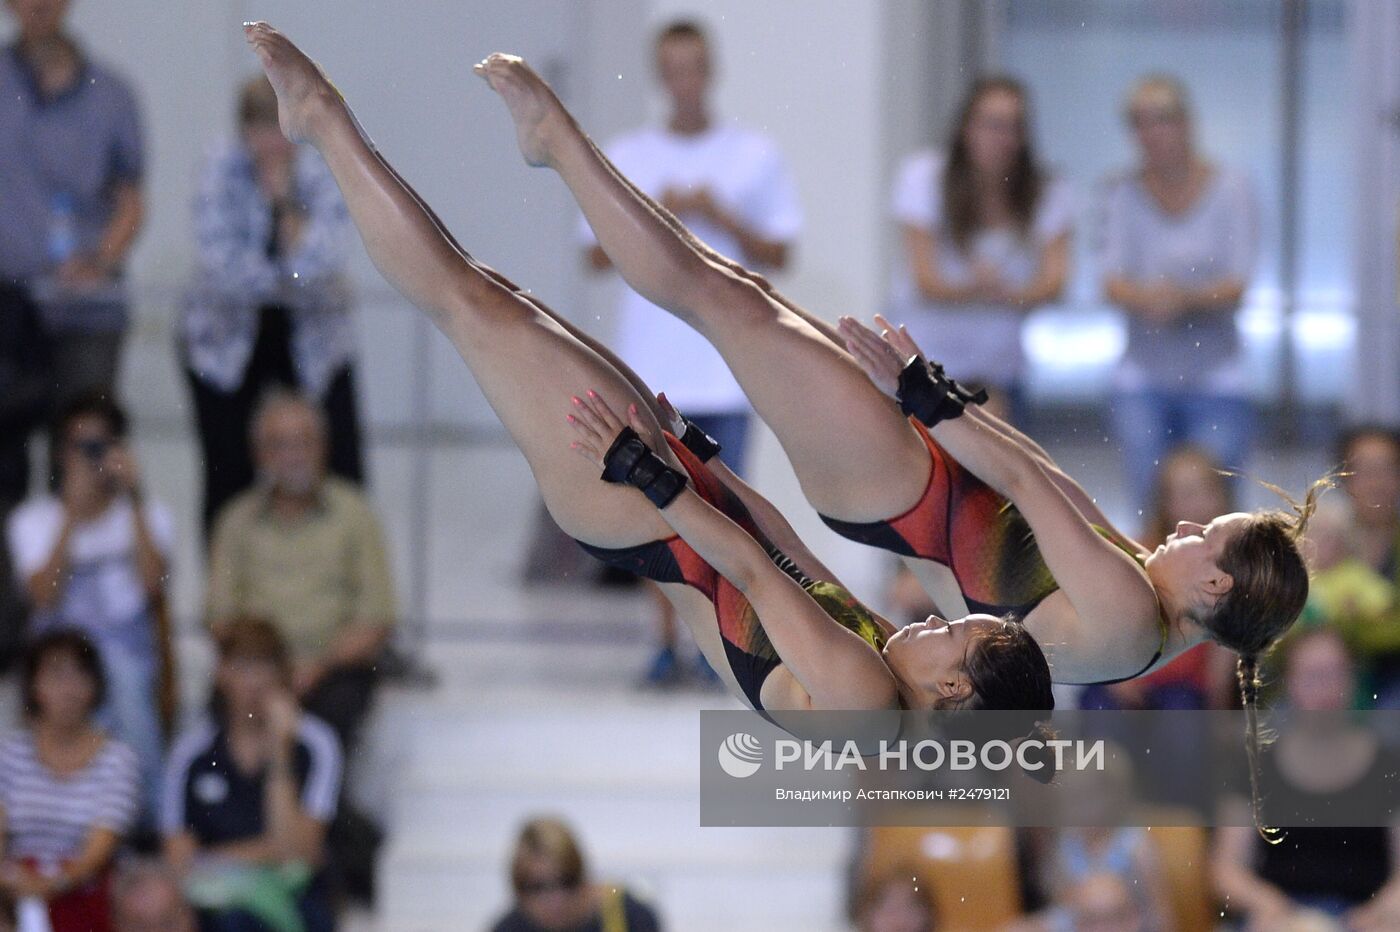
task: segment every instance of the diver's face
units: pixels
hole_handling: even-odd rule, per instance
[[[908,708],[941,708],[963,702],[972,696],[973,688],[966,671],[966,657],[975,640],[1006,623],[993,615],[974,615],[950,621],[931,615],[927,620],[904,627],[888,640],[884,653],[886,662],[896,677],[903,700]]]
[[[1178,522],[1176,529],[1145,561],[1155,583],[1168,585],[1179,590],[1192,592],[1206,605],[1212,604],[1231,587],[1232,579],[1220,569],[1220,562],[1229,543],[1248,526],[1253,517],[1247,513],[1234,513],[1220,516],[1204,525],[1186,521]]]

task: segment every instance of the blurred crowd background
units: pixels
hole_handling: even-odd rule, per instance
[[[242,44],[238,23],[265,15],[321,60],[379,144],[470,249],[602,338],[725,445],[727,460],[775,501],[856,591],[901,622],[934,611],[914,580],[881,555],[834,539],[807,509],[775,443],[704,341],[621,287],[560,184],[520,165],[505,115],[469,75],[471,62],[498,48],[526,54],[627,174],[719,250],[758,269],[820,315],[884,313],[1044,445],[1149,549],[1185,522],[1266,504],[1338,466],[1346,471],[1309,533],[1314,588],[1304,617],[1269,661],[1272,704],[1338,714],[1336,729],[1283,735],[1274,765],[1284,785],[1342,796],[1394,774],[1394,752],[1345,722],[1347,709],[1400,709],[1400,55],[1400,4],[1389,0],[1023,0],[796,4],[643,0],[300,3],[6,0],[0,82],[0,712],[11,728],[0,741],[0,924],[40,930],[681,929],[1383,929],[1400,927],[1394,829],[1294,830],[1277,846],[1244,829],[880,829],[800,839],[747,835],[737,864],[649,828],[648,805],[693,822],[692,758],[675,772],[628,760],[579,777],[581,746],[655,728],[657,754],[693,754],[693,708],[730,703],[649,588],[593,567],[547,520],[521,461],[450,348],[373,274],[325,164],[279,134],[275,99]],[[1057,694],[1062,708],[1230,709],[1234,657],[1205,644],[1147,678]],[[1333,762],[1323,791],[1288,766],[1298,759]]]

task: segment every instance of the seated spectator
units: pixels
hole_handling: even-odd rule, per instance
[[[1342,918],[1353,931],[1400,928],[1400,876],[1393,852],[1400,839],[1396,827],[1284,827],[1278,844],[1268,843],[1250,825],[1248,802],[1241,799],[1216,835],[1212,867],[1218,891],[1232,909],[1244,914],[1249,930],[1275,930],[1297,911],[1309,908]],[[1354,664],[1340,636],[1329,628],[1316,628],[1299,636],[1289,648],[1284,669],[1285,700],[1292,709],[1332,715],[1292,718],[1275,743],[1264,749],[1259,776],[1267,798],[1264,813],[1295,811],[1305,802],[1312,812],[1326,806],[1339,809],[1350,799],[1383,795],[1400,762],[1370,731],[1347,719],[1355,687]]]
[[[1114,685],[1089,687],[1080,699],[1082,707],[1156,710],[1175,709],[1231,708],[1237,696],[1234,673],[1235,654],[1208,640],[1194,647],[1153,673]],[[1183,443],[1165,456],[1157,473],[1149,514],[1140,542],[1150,550],[1165,542],[1181,521],[1206,524],[1219,515],[1228,514],[1236,510],[1230,485],[1221,465],[1205,448]]]
[[[94,722],[94,712],[102,703],[106,686],[103,665],[92,642],[79,632],[68,630],[43,634],[30,646],[21,675],[27,727],[0,740],[0,822],[5,832],[3,860],[0,864],[0,890],[17,900],[36,898],[47,902],[52,932],[111,932],[108,885],[111,861],[124,834],[131,828],[139,807],[138,762],[130,748],[106,735]]]
[[[217,636],[225,620],[242,616],[265,617],[274,624],[292,651],[292,689],[307,710],[333,726],[347,754],[353,749],[357,730],[370,705],[377,678],[376,665],[390,635],[395,612],[391,580],[381,527],[365,495],[349,482],[326,475],[327,435],[323,411],[304,396],[283,392],[267,396],[254,416],[252,438],[260,476],[259,485],[232,500],[218,519],[212,546],[207,611]]]
[[[103,394],[86,394],[62,411],[51,437],[52,493],[24,503],[11,515],[7,527],[9,549],[32,610],[31,629],[35,634],[72,626],[91,638],[103,663],[108,690],[101,718],[108,731],[136,751],[142,768],[143,788],[158,784],[163,743],[158,688],[169,685],[169,671],[161,661],[170,656],[169,632],[162,623],[161,606],[174,539],[174,520],[165,506],[145,495],[139,469],[128,442],[128,422],[123,410]],[[152,808],[157,794],[148,791],[146,806]]]
[[[1308,604],[1300,621],[1341,624],[1348,627],[1364,624],[1381,616],[1395,603],[1395,585],[1357,557],[1354,546],[1357,533],[1354,507],[1349,500],[1330,497],[1322,500],[1307,529],[1306,538],[1310,545],[1309,568],[1313,576],[1310,587]]]
[[[1136,932],[1158,932],[1172,927],[1168,919],[1172,915],[1160,864],[1147,831],[1141,828],[1092,827],[1061,830],[1051,848],[1045,887],[1054,897],[1054,904],[1048,909],[1013,924],[1013,932],[1078,932],[1089,929],[1130,929]]]
[[[1363,425],[1347,431],[1338,443],[1337,458],[1343,469],[1342,486],[1355,508],[1354,552],[1366,565],[1387,578],[1395,579],[1400,572],[1400,435],[1393,429],[1377,425]]]
[[[156,861],[137,861],[119,866],[113,882],[112,907],[114,932],[197,932],[196,918],[181,889],[178,877],[167,867]]]
[[[1051,899],[1049,907],[1014,924],[1015,932],[1059,932],[1076,929],[1077,893],[1081,886],[1106,875],[1116,878],[1129,892],[1143,932],[1150,932],[1170,928],[1171,907],[1161,862],[1148,830],[1133,826],[1135,800],[1141,791],[1137,784],[1151,774],[1129,764],[1125,749],[1110,741],[1107,753],[1117,764],[1106,770],[1067,771],[1057,779],[1060,824],[1071,826],[1054,832],[1036,833],[1037,844],[1032,847],[1035,886]]]
[[[202,932],[276,932],[299,920],[308,932],[334,929],[334,920],[321,874],[327,829],[336,811],[342,771],[341,750],[329,726],[298,708],[290,689],[292,667],[285,643],[270,622],[244,618],[227,624],[222,632],[211,714],[179,738],[172,750],[163,787],[161,826],[168,863],[186,878],[187,891],[200,910]]]
[[[1149,916],[1162,916],[1145,911],[1139,899],[1122,876],[1114,873],[1101,873],[1086,877],[1071,888],[1066,897],[1069,924],[1064,928],[1078,932],[1144,932],[1161,926],[1149,924]]]
[[[563,822],[550,818],[535,818],[526,823],[521,830],[510,865],[510,874],[516,902],[512,909],[491,928],[496,932],[610,932],[614,929],[625,929],[629,932],[654,932],[662,927],[655,911],[618,885],[590,883],[583,854],[573,833]]]
[[[278,126],[276,95],[261,74],[242,86],[237,107],[238,138],[219,147],[204,167],[194,216],[199,271],[184,305],[179,331],[181,353],[193,396],[204,461],[204,523],[207,534],[223,505],[255,482],[247,430],[258,398],[271,386],[302,389],[322,408],[328,425],[329,470],[356,483],[363,477],[362,454],[352,364],[354,341],[346,267],[351,228],[347,210],[327,166],[313,149],[288,142]]]
[[[1352,600],[1374,605],[1377,577],[1394,585],[1400,584],[1400,434],[1381,426],[1362,426],[1346,433],[1339,444],[1338,459],[1345,472],[1340,483],[1352,507],[1350,555],[1356,562],[1344,562],[1336,572],[1323,581],[1323,598],[1342,587]],[[1380,612],[1345,613],[1325,619],[1345,627],[1348,641],[1360,657],[1370,690],[1376,694],[1379,708],[1400,708],[1400,605],[1393,601]],[[1364,567],[1370,574],[1358,572]]]
[[[851,906],[852,915],[857,932],[934,932],[938,928],[936,903],[929,883],[921,882],[916,868],[907,865],[893,868],[881,875],[864,878],[858,885]]]

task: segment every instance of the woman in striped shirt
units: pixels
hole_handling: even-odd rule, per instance
[[[4,858],[0,865],[0,888],[13,897],[47,900],[53,932],[108,932],[111,927],[107,888],[110,865],[121,839],[134,820],[139,804],[138,760],[132,750],[109,737],[93,723],[93,713],[102,703],[106,680],[96,648],[80,632],[58,629],[35,640],[25,660],[22,684],[27,727],[0,740],[0,822],[4,836]]]

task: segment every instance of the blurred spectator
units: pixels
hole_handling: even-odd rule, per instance
[[[1115,381],[1112,417],[1134,500],[1146,501],[1157,464],[1171,447],[1184,441],[1199,444],[1230,468],[1244,468],[1251,445],[1252,417],[1235,318],[1255,268],[1258,246],[1257,202],[1245,176],[1206,160],[1195,148],[1191,111],[1184,86],[1172,76],[1144,78],[1130,93],[1125,111],[1140,150],[1140,166],[1107,182],[1099,269],[1107,299],[1127,315],[1128,344]]]
[[[577,840],[566,824],[553,818],[536,818],[526,823],[520,832],[510,866],[511,883],[515,896],[515,906],[491,928],[496,932],[610,932],[615,929],[625,929],[629,932],[654,932],[662,927],[655,911],[618,885],[593,883]]]
[[[278,126],[276,97],[266,78],[260,75],[242,86],[237,107],[238,139],[222,144],[205,163],[194,213],[199,272],[184,305],[180,329],[181,350],[193,396],[204,462],[204,525],[208,534],[221,507],[255,481],[247,430],[258,398],[271,385],[299,388],[320,403],[328,422],[329,470],[356,483],[363,479],[362,453],[352,365],[354,339],[346,267],[351,228],[347,210],[328,168],[313,149],[288,142]]]
[[[1340,625],[1364,663],[1369,686],[1381,708],[1400,708],[1400,605],[1396,605],[1395,586],[1400,583],[1400,434],[1380,425],[1364,425],[1346,432],[1339,443],[1338,460],[1346,473],[1340,482],[1351,507],[1348,545],[1341,554],[1338,540],[1329,540],[1325,528],[1321,532],[1319,559],[1336,561],[1318,568],[1318,587],[1312,604],[1323,613],[1323,620]]]
[[[148,803],[153,805],[161,764],[162,732],[159,688],[170,688],[170,635],[162,606],[174,537],[174,520],[165,505],[145,495],[138,465],[128,442],[128,422],[123,410],[103,394],[93,392],[71,401],[59,416],[51,435],[51,493],[31,500],[12,512],[7,527],[9,550],[32,609],[31,626],[36,633],[69,626],[83,631],[98,648],[109,689],[101,717],[113,735],[129,745],[139,756]]]
[[[167,861],[186,877],[187,890],[200,910],[202,932],[281,932],[297,916],[306,932],[334,929],[335,922],[320,871],[328,826],[335,815],[343,765],[340,746],[327,724],[300,711],[290,689],[292,666],[286,645],[271,622],[243,619],[229,623],[221,634],[212,713],[180,737],[172,750],[164,782],[161,821]]]
[[[1133,890],[1120,874],[1103,873],[1085,877],[1070,890],[1067,897],[1069,924],[1066,928],[1075,932],[1145,932],[1162,926],[1150,924],[1149,917],[1160,917],[1165,914],[1146,912]]]
[[[1235,510],[1234,496],[1222,463],[1207,449],[1197,444],[1183,443],[1175,446],[1166,453],[1155,473],[1154,485],[1141,542],[1151,548],[1163,543],[1182,520],[1202,523]]]
[[[1329,497],[1322,500],[1307,529],[1309,568],[1312,574],[1307,605],[1299,621],[1305,625],[1324,623],[1338,626],[1364,655],[1373,652],[1388,654],[1400,638],[1390,630],[1394,623],[1387,618],[1395,604],[1395,585],[1356,556],[1356,510],[1349,499]]]
[[[1210,640],[1190,649],[1154,673],[1109,686],[1096,686],[1087,688],[1080,702],[1084,708],[1182,709],[1231,708],[1237,694],[1234,671],[1236,655]],[[1236,511],[1231,486],[1219,463],[1204,447],[1182,443],[1165,456],[1157,473],[1147,521],[1140,542],[1150,550],[1165,542],[1181,520],[1206,524],[1216,517]]]
[[[1365,425],[1348,430],[1340,439],[1337,457],[1345,473],[1341,483],[1354,508],[1354,554],[1376,572],[1389,579],[1400,579],[1400,435],[1393,429],[1377,425]]]
[[[120,864],[114,879],[112,897],[113,932],[197,932],[195,914],[185,899],[178,879],[169,868],[155,861],[137,861]]]
[[[1049,852],[1044,888],[1055,896],[1051,908],[1016,922],[1008,932],[1081,932],[1085,930],[1133,930],[1137,932],[1159,932],[1173,928],[1170,919],[1172,913],[1162,867],[1146,830],[1141,828],[1086,827],[1065,829],[1057,833]]]
[[[116,378],[121,336],[127,322],[127,308],[120,284],[127,255],[143,222],[143,152],[138,110],[131,90],[120,77],[101,63],[91,60],[65,28],[68,0],[7,0],[6,5],[18,25],[18,40],[0,54],[0,210],[0,304],[5,318],[25,321],[37,315],[49,367],[48,384],[60,405],[89,388],[112,389]]]
[[[331,725],[348,753],[370,704],[378,677],[376,665],[390,635],[395,616],[392,581],[381,526],[363,492],[347,481],[326,475],[327,433],[323,410],[305,396],[280,391],[266,397],[253,418],[252,437],[260,483],[232,500],[218,518],[211,548],[207,614],[217,637],[226,621],[243,615],[269,618],[287,642],[293,659],[292,688],[308,710]]]
[[[0,740],[0,818],[5,830],[4,860],[0,864],[0,889],[16,899],[37,898],[46,901],[53,932],[108,932],[111,928],[108,889],[110,864],[122,837],[132,825],[139,807],[138,762],[130,748],[106,735],[94,722],[93,713],[101,705],[106,685],[102,663],[92,642],[74,630],[42,634],[26,655],[22,685],[27,727]]]
[[[917,869],[911,866],[898,866],[881,875],[863,878],[855,892],[851,910],[857,932],[934,932],[938,928],[937,909],[930,884],[920,880]]]
[[[1024,366],[1020,332],[1026,312],[1061,297],[1068,273],[1074,211],[1067,183],[1047,173],[1035,158],[1027,92],[1017,81],[1003,76],[978,80],[965,97],[949,134],[946,152],[923,151],[904,159],[893,190],[892,210],[903,235],[904,261],[893,290],[896,312],[930,356],[944,363],[954,377],[985,385],[996,394],[995,411],[1006,416],[1022,378]]]
[[[1131,825],[1140,820],[1134,808],[1143,791],[1138,781],[1150,780],[1152,767],[1131,765],[1125,749],[1110,740],[1107,753],[1116,765],[1104,770],[1066,771],[1057,781],[1058,822],[1069,827],[1053,832],[1037,832],[1027,837],[1032,841],[1026,853],[1034,866],[1033,884],[1051,898],[1050,907],[1015,924],[1016,932],[1058,932],[1075,929],[1076,893],[1080,886],[1106,874],[1118,879],[1129,892],[1144,932],[1169,928],[1171,912],[1163,866],[1148,831]]]
[[[711,44],[702,27],[691,21],[677,21],[661,29],[655,43],[655,65],[670,108],[666,126],[648,126],[616,138],[605,147],[608,157],[633,184],[677,215],[694,234],[718,252],[762,272],[785,268],[802,222],[796,184],[775,144],[765,136],[713,116],[709,99],[713,73]],[[620,356],[723,447],[723,461],[744,476],[750,419],[749,402],[722,359],[703,336],[622,284],[615,345]],[[676,654],[677,633],[673,611],[657,590],[660,647],[646,678],[654,685],[664,685],[680,677]],[[585,222],[580,221],[588,266],[600,272],[612,265]],[[713,678],[701,658],[702,672]]]
[[[1396,828],[1283,827],[1279,843],[1270,844],[1248,825],[1248,803],[1241,800],[1232,825],[1218,829],[1213,857],[1216,886],[1231,908],[1246,916],[1249,930],[1276,930],[1294,913],[1306,907],[1344,918],[1348,928],[1363,931],[1400,928],[1400,883],[1394,851],[1400,839]],[[1296,710],[1329,715],[1294,716],[1261,758],[1260,779],[1267,792],[1265,813],[1327,808],[1341,809],[1350,798],[1383,798],[1400,762],[1369,730],[1348,719],[1356,682],[1353,663],[1340,636],[1329,628],[1317,628],[1300,635],[1292,644],[1286,657],[1283,688],[1287,705]]]

